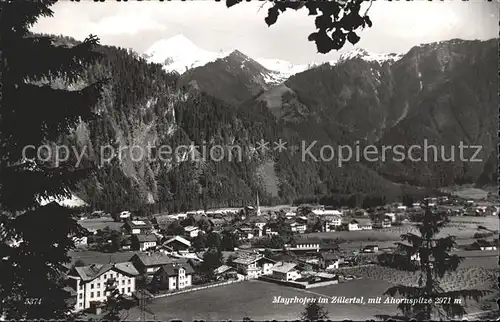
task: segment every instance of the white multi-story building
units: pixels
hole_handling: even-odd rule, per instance
[[[349,222],[348,227],[348,231],[354,231],[361,230],[359,226],[359,224],[357,220],[353,220]]]
[[[238,272],[248,278],[256,278],[262,275],[269,275],[272,273],[271,269],[275,263],[273,260],[268,259],[261,255],[257,254],[240,254],[233,262],[235,265]]]
[[[284,262],[280,262],[273,266],[271,270],[272,270],[272,277],[276,279],[287,281],[293,281],[301,277],[301,276],[300,272],[296,269],[297,264],[293,263]]]
[[[107,264],[95,264],[87,266],[76,267],[67,275],[72,283],[71,287],[76,291],[76,303],[74,311],[78,311],[90,308],[92,302],[104,302],[109,294],[106,290],[109,283],[113,283],[120,293],[125,295],[132,296],[132,293],[135,292],[135,280],[139,273],[131,262],[123,262],[125,263]]]
[[[183,289],[192,285],[192,277],[194,273],[194,269],[192,267],[188,262],[184,261],[180,261],[163,265],[155,274],[154,279],[158,284],[161,289],[170,291]]]

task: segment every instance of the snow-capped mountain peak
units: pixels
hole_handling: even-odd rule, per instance
[[[349,60],[356,59],[361,59],[365,61],[382,63],[388,61],[394,62],[400,59],[404,55],[400,54],[390,53],[383,54],[371,53],[361,48],[355,48],[354,50],[341,54],[337,63],[341,63]]]
[[[183,35],[177,35],[167,39],[163,39],[153,44],[142,56],[150,62],[155,63],[162,64],[165,71],[170,72],[176,71],[181,75],[188,70],[205,65],[218,59],[222,59],[230,57],[244,59],[246,56],[237,49],[225,52],[212,52],[198,47],[189,39]],[[311,67],[307,65],[296,65],[284,60],[276,59],[259,58],[253,59],[266,69],[269,70],[265,78],[274,83],[283,81],[295,74],[303,71]],[[241,67],[244,68],[244,61]]]
[[[150,62],[162,64],[164,69],[169,72],[177,71],[180,75],[189,69],[201,66],[226,56],[229,53],[223,52],[212,52],[202,49],[197,46],[189,39],[183,35],[177,35],[167,39],[163,39],[155,43],[145,52],[144,57]]]

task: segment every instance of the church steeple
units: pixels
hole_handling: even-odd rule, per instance
[[[259,195],[257,191],[257,197],[256,201],[257,207],[257,216],[260,216],[261,214],[260,204],[259,199]]]

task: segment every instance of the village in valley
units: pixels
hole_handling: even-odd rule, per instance
[[[245,310],[252,319],[262,319],[275,317],[292,318],[300,312],[300,307],[281,312],[272,300],[274,296],[322,294],[326,297],[351,295],[356,296],[381,296],[387,285],[416,278],[378,265],[379,256],[400,251],[396,246],[402,233],[416,232],[415,223],[424,210],[422,204],[449,215],[452,220],[443,233],[457,236],[457,248],[453,251],[466,258],[462,267],[444,283],[470,283],[468,286],[487,285],[494,279],[498,243],[497,218],[499,207],[490,200],[468,200],[456,196],[448,195],[409,202],[392,204],[368,209],[311,205],[262,207],[257,196],[253,206],[139,216],[130,209],[111,214],[101,211],[81,212],[78,223],[88,231],[84,237],[73,238],[78,249],[71,252],[72,262],[67,265],[67,289],[71,291],[75,311],[90,317],[103,315],[105,302],[110,292],[110,285],[128,300],[128,307],[124,308],[124,319],[156,318],[167,319],[179,318],[184,319],[206,318],[225,319],[242,319],[236,302],[246,301]],[[337,316],[366,318],[390,310],[387,305],[377,307],[373,305],[362,307],[363,312],[353,306],[345,312],[339,309]],[[219,300],[227,302],[226,310],[216,304]],[[418,255],[414,253],[409,260],[419,261]],[[222,297],[227,288],[232,298]],[[334,315],[337,309],[331,308]]]

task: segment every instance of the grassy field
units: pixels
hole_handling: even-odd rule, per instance
[[[334,239],[339,238],[348,241],[354,242],[367,241],[379,242],[400,241],[400,235],[406,233],[418,233],[417,229],[412,223],[400,226],[395,226],[388,228],[365,231],[350,231],[328,232],[322,232],[306,234],[303,236],[308,237],[313,237],[325,239]],[[477,228],[480,225],[492,230],[498,231],[498,218],[494,216],[484,217],[451,217],[450,222],[447,226],[443,228],[439,235],[440,236],[454,235],[459,239],[472,239],[475,233],[480,232]]]
[[[445,188],[440,189],[444,192],[450,193],[464,199],[473,200],[477,200],[486,198],[488,194],[488,191],[484,189],[475,188],[471,186],[467,186],[466,185],[462,186],[458,186]]]
[[[490,257],[474,257],[466,258],[460,265],[457,271],[453,272],[447,273],[440,282],[442,287],[447,290],[452,290],[468,288],[473,288],[493,282],[498,274],[497,264],[497,257],[492,256]],[[410,285],[417,286],[420,273],[418,272],[412,273],[376,265],[368,267],[360,267],[342,270],[343,274],[350,274],[362,277],[366,279],[380,280],[396,284]]]
[[[78,223],[83,227],[89,230],[94,230],[103,229],[106,227],[108,227],[113,230],[120,230],[120,229],[123,225],[123,223],[113,221],[111,218],[97,218],[95,219],[91,219],[79,220]]]
[[[198,291],[175,296],[156,299],[151,302],[147,307],[146,319],[166,320],[179,319],[184,321],[201,320],[242,320],[245,316],[255,320],[294,320],[300,318],[300,314],[304,311],[304,305],[297,303],[286,304],[273,303],[273,297],[278,296],[286,298],[320,298],[327,299],[333,296],[358,297],[363,296],[366,304],[356,304],[328,303],[322,304],[328,312],[329,319],[336,320],[361,320],[376,319],[376,315],[392,315],[398,313],[396,305],[382,303],[386,297],[382,294],[392,285],[387,279],[383,280],[360,279],[339,284],[305,290],[298,289],[255,280],[232,284],[227,286]],[[136,307],[127,312],[123,312],[127,320],[140,320],[140,310]],[[480,310],[477,304],[471,302],[468,312],[476,312]],[[381,304],[366,303],[370,299],[374,299],[378,297],[382,298]],[[385,273],[386,277],[390,277],[392,273]]]
[[[239,320],[247,316],[254,320],[294,320],[299,318],[304,309],[304,304],[283,304],[273,303],[274,296],[279,296],[291,298],[296,296],[300,298],[306,297],[313,298],[321,297],[325,298],[333,296],[363,296],[367,298],[380,296],[391,285],[386,282],[380,281],[360,280],[308,290],[302,290],[261,281],[254,280],[229,285],[165,298],[155,299],[148,305],[148,309],[155,314],[147,314],[147,319],[159,319],[163,320],[178,319],[185,321],[190,321],[198,319],[209,320]],[[323,304],[329,312],[329,318],[335,320],[351,319],[362,320],[373,318],[378,314],[388,314],[396,311],[395,306],[387,304],[329,304]],[[136,320],[141,316],[138,307],[130,310],[128,320]]]

